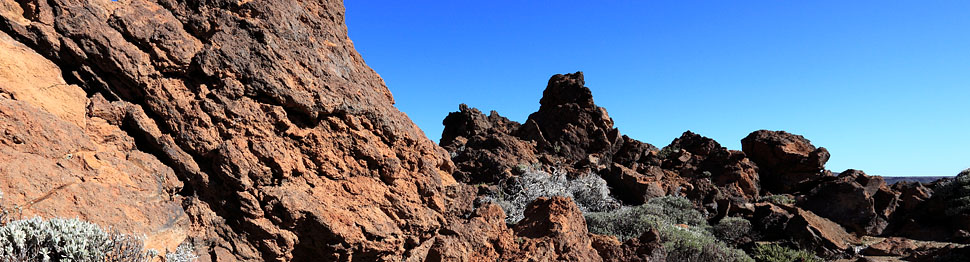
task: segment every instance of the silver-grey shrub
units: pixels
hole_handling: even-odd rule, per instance
[[[0,261],[7,262],[41,262],[56,261],[99,262],[109,261],[128,262],[146,262],[157,256],[157,252],[153,250],[145,250],[143,238],[122,234],[107,232],[97,225],[76,219],[53,218],[46,220],[39,218],[31,218],[12,221],[0,227]]]
[[[564,172],[558,170],[551,173],[525,166],[522,175],[510,179],[503,183],[498,194],[488,198],[503,208],[507,215],[506,221],[511,224],[520,221],[523,217],[523,213],[527,205],[539,197],[563,196],[572,198],[580,209],[585,213],[590,212],[598,212],[612,210],[619,208],[620,204],[617,200],[610,196],[609,188],[604,180],[596,174],[589,173],[570,180]]]

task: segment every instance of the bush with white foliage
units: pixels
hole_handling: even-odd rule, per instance
[[[501,206],[507,215],[506,222],[515,223],[521,220],[525,209],[528,204],[540,197],[562,196],[572,198],[579,208],[584,212],[599,212],[613,210],[619,208],[620,204],[617,200],[610,196],[610,192],[605,180],[593,173],[582,175],[574,179],[569,179],[563,171],[556,171],[551,173],[527,167],[520,176],[509,179],[502,184],[497,195],[491,196],[490,200]]]
[[[144,249],[144,238],[129,235],[107,232],[97,225],[76,219],[51,218],[47,220],[35,218],[12,221],[0,227],[0,261],[34,262],[63,261],[95,261],[142,262],[152,261],[159,254],[154,250]],[[192,249],[187,246],[172,253],[166,254],[166,262],[183,262],[194,261],[197,257],[192,254]]]

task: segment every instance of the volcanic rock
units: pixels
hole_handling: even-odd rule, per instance
[[[846,232],[845,229],[838,224],[815,214],[812,212],[798,208],[793,212],[793,216],[788,222],[785,228],[785,232],[790,235],[794,241],[804,248],[812,249],[815,253],[827,258],[834,258],[844,256],[855,245],[860,244],[860,241],[854,236]]]
[[[623,261],[647,262],[652,261],[663,261],[664,255],[659,233],[656,229],[650,229],[642,234],[640,237],[629,239],[621,244],[616,238],[611,236],[595,235],[592,236],[593,246],[606,261],[614,261],[618,262]]]
[[[828,175],[823,166],[829,158],[829,152],[823,147],[817,148],[802,136],[780,131],[759,130],[750,134],[741,141],[743,152],[753,161],[757,164],[763,189],[773,193],[791,193],[805,187],[812,188],[801,184],[811,182]]]
[[[453,183],[451,163],[444,150],[434,145],[405,115],[393,107],[393,98],[378,75],[364,64],[348,38],[341,1],[102,1],[12,1],[4,0],[0,20],[0,30],[63,70],[66,86],[77,85],[87,97],[102,95],[108,102],[92,108],[110,119],[104,121],[135,141],[129,144],[171,168],[185,187],[178,192],[193,229],[188,236],[197,244],[203,261],[402,260],[406,250],[433,238],[445,211],[442,187]],[[47,160],[77,151],[78,158],[110,162],[93,144],[77,148],[57,147],[68,151],[46,156]],[[46,190],[88,175],[59,170],[51,176],[49,186],[37,185],[33,190]],[[37,107],[66,118],[77,119],[77,104],[64,102],[65,110],[54,108],[48,103],[37,103]],[[165,175],[163,165],[147,165],[146,174]],[[21,105],[11,105],[9,114],[29,114]],[[150,186],[156,179],[148,177],[132,180]],[[27,101],[35,94],[24,92],[12,94]],[[38,148],[59,144],[36,139]],[[102,204],[120,205],[125,196]],[[37,192],[4,192],[35,197]],[[73,130],[69,137],[84,137]],[[91,150],[96,157],[81,157]],[[29,115],[31,122],[44,119]]]
[[[812,211],[820,216],[825,217],[846,227],[857,234],[880,235],[887,226],[898,203],[898,195],[888,188],[882,178],[878,176],[868,176],[863,171],[849,169],[843,172],[836,178],[822,183],[811,191],[799,202],[799,206]]]
[[[445,128],[439,144],[451,153],[456,169],[453,175],[458,181],[471,184],[484,183],[495,183],[516,173],[518,166],[529,166],[539,162],[535,150],[536,144],[519,139],[511,133],[519,129],[520,125],[501,116],[493,110],[487,117],[478,110],[461,104],[458,112],[452,112],[443,121]]]
[[[516,236],[522,238],[521,251],[509,258],[514,261],[603,261],[597,251],[592,246],[592,241],[586,226],[585,219],[578,207],[571,199],[561,197],[543,198],[537,199],[530,204],[525,211],[525,218],[517,224],[514,229]]]
[[[912,240],[898,237],[889,237],[875,244],[868,246],[863,252],[864,255],[875,256],[909,256],[917,247],[915,243]]]
[[[690,178],[709,178],[730,197],[736,197],[748,199],[756,199],[759,195],[759,182],[758,167],[746,157],[745,153],[727,149],[712,139],[687,131],[664,149],[674,151],[663,162],[663,168],[678,171],[680,176]]]

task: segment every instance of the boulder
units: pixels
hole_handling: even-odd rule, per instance
[[[521,251],[510,257],[513,261],[543,261],[542,257],[549,257],[548,261],[603,261],[597,251],[593,248],[591,239],[582,213],[571,199],[562,197],[552,197],[550,198],[538,198],[530,204],[525,211],[525,218],[517,224],[513,229],[517,237],[522,238]]]
[[[898,204],[898,194],[887,187],[883,179],[878,176],[868,176],[863,171],[849,169],[841,173],[837,178],[827,179],[809,192],[797,205],[840,224],[858,234],[871,235],[880,235],[887,226]]]
[[[525,141],[511,134],[514,131],[519,129],[520,125],[501,116],[493,110],[490,115],[486,116],[477,109],[461,104],[457,112],[450,113],[443,121],[445,127],[439,144],[450,152],[456,169],[453,175],[458,181],[471,184],[484,183],[494,184],[519,172],[518,167],[523,166],[530,166],[539,162],[535,150],[536,146],[535,142]]]
[[[659,233],[655,228],[643,233],[640,237],[629,239],[622,243],[612,236],[592,235],[593,243],[593,247],[597,250],[604,261],[626,262],[628,261],[637,262],[664,261],[664,252]]]
[[[913,240],[897,237],[890,237],[871,245],[862,251],[863,254],[869,256],[898,256],[903,257],[911,255],[917,247]]]
[[[861,243],[856,237],[846,232],[844,228],[838,224],[829,220],[819,216],[810,211],[796,208],[788,222],[785,228],[785,232],[790,236],[792,240],[804,249],[808,249],[823,257],[828,259],[844,257],[853,252],[852,249]]]
[[[810,183],[828,175],[823,166],[830,157],[829,152],[823,147],[817,148],[802,136],[788,133],[784,131],[776,131],[760,130],[751,133],[741,141],[743,151],[747,157],[757,164],[763,189],[773,193],[791,193],[804,188],[803,184]]]
[[[758,167],[746,157],[745,153],[727,149],[712,139],[697,134],[690,131],[686,131],[665,148],[669,153],[663,161],[662,168],[678,171],[680,176],[688,178],[708,178],[726,194],[730,197],[752,200],[757,198],[760,192]]]

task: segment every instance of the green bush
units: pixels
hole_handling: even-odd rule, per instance
[[[752,252],[754,260],[761,262],[822,262],[822,259],[807,251],[799,250],[789,248],[775,244],[758,244]]]
[[[676,226],[672,226],[668,224],[658,228],[666,255],[667,261],[735,261],[754,262],[754,260],[741,250],[730,247],[723,242],[718,241],[715,237],[708,232],[681,228]]]
[[[616,236],[620,240],[639,237],[643,233],[663,223],[674,225],[682,224],[705,231],[709,226],[701,213],[694,209],[692,204],[686,198],[670,196],[652,198],[644,205],[632,207],[623,207],[615,211],[601,212],[592,212],[585,215],[588,228],[593,233]]]
[[[791,205],[795,203],[795,201],[793,197],[789,195],[771,195],[769,196],[764,196],[760,198],[758,202],[769,202],[778,205]]]
[[[652,229],[656,229],[659,234],[668,261],[754,261],[741,250],[732,248],[715,238],[702,214],[686,199],[681,197],[668,196],[650,199],[646,204],[634,207],[624,207],[615,211],[590,213],[586,214],[586,222],[591,233],[616,236],[620,240],[635,238]]]
[[[720,220],[713,228],[714,235],[720,240],[736,245],[750,241],[751,239],[750,235],[752,227],[750,221],[739,217],[727,217]]]
[[[157,256],[157,252],[153,250],[145,250],[142,238],[122,234],[106,232],[96,225],[76,219],[66,219],[56,218],[45,220],[38,218],[11,221],[0,228],[0,257],[5,261],[105,261],[132,262],[146,262]],[[168,254],[172,259],[166,261],[171,262],[192,261],[196,258],[187,247],[175,254]]]

